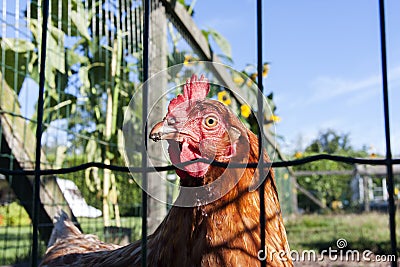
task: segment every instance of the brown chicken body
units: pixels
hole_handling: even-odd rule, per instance
[[[187,187],[197,187],[213,184],[210,194],[226,192],[214,201],[206,201],[192,207],[184,207],[174,206],[156,231],[148,237],[147,250],[147,266],[258,266],[260,253],[260,200],[258,191],[249,190],[254,184],[257,170],[253,168],[240,169],[211,166],[206,163],[200,162],[178,169],[177,173],[181,179],[181,185]],[[168,140],[170,157],[173,164],[202,158],[226,162],[246,163],[258,161],[258,138],[248,130],[232,112],[219,101],[205,99],[209,86],[204,77],[199,80],[194,76],[185,85],[183,94],[172,100],[169,106],[167,115],[164,120],[156,125],[151,132],[150,138],[156,141],[163,139]],[[61,220],[55,225],[66,227],[58,233],[61,238],[53,237],[56,242],[47,250],[42,266],[141,266],[141,247],[139,241],[118,249],[115,245],[107,245],[90,235],[83,235],[68,221]],[[268,266],[293,266],[288,253],[289,248],[283,223],[272,168],[265,182],[266,258]],[[184,203],[190,196],[181,193],[175,203]],[[222,182],[214,183],[222,177]],[[264,159],[269,160],[265,154]]]

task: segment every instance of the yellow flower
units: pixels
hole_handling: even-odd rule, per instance
[[[333,210],[335,210],[342,209],[343,207],[343,203],[340,201],[334,200],[333,202],[332,200],[331,206]]]
[[[241,110],[241,114],[244,118],[248,118],[249,117],[251,113],[251,109],[249,105],[245,104],[243,104],[243,106],[242,104],[240,108]]]
[[[188,54],[190,55],[185,55],[183,64],[186,66],[190,65],[188,64],[191,63],[191,59],[193,58],[192,55]]]
[[[251,74],[248,80],[247,79],[247,83],[246,83],[249,87],[253,85],[257,78],[257,72],[252,74]]]
[[[266,63],[263,65],[263,69],[262,76],[265,77],[268,75],[269,69],[269,65],[270,64]]]
[[[273,114],[273,115],[270,116],[269,120],[273,122],[280,122],[281,120],[282,119],[278,116]]]
[[[240,76],[238,76],[233,79],[233,80],[236,84],[241,85],[244,81],[244,79]]]
[[[375,153],[371,153],[370,156],[372,158],[377,158],[377,154]]]
[[[218,100],[219,101],[226,105],[230,105],[231,103],[231,99],[227,91],[220,91],[217,96]]]
[[[294,156],[297,160],[298,159],[302,157],[304,155],[300,152],[296,152]]]
[[[247,82],[247,86],[249,87],[253,85],[254,81],[250,79],[248,79]]]

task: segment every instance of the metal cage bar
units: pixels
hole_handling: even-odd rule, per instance
[[[47,27],[49,12],[49,0],[44,0],[42,3],[43,20],[42,25],[42,37],[41,48],[39,80],[39,91],[37,113],[36,143],[35,168],[34,191],[33,209],[33,213],[32,256],[32,266],[34,267],[38,265],[38,247],[39,240],[38,236],[39,216],[40,194],[41,172],[41,151],[42,129],[43,123],[44,101],[45,73],[46,59],[47,31]]]
[[[137,172],[142,174],[143,182],[143,188],[146,189],[148,172],[174,170],[175,166],[162,166],[149,168],[146,157],[147,139],[147,126],[145,118],[148,108],[148,89],[145,84],[149,77],[150,5],[150,0],[144,0],[143,27],[138,36],[135,29],[136,50],[138,50],[138,39],[143,38],[143,78],[144,84],[142,112],[144,141],[142,153],[142,166],[138,168],[131,168],[95,162],[90,162],[69,168],[51,169],[42,170],[41,166],[42,132],[43,127],[44,97],[45,78],[47,29],[49,13],[49,0],[41,1],[43,18],[42,25],[42,38],[40,54],[40,76],[37,114],[35,170],[22,170],[0,169],[0,174],[11,175],[34,175],[34,197],[33,201],[34,209],[32,240],[32,266],[38,266],[38,249],[39,241],[38,230],[39,226],[40,184],[42,175],[72,173],[92,167],[124,172]],[[261,164],[260,174],[262,174],[264,165],[278,168],[298,165],[325,159],[339,162],[385,165],[387,169],[389,198],[389,218],[391,249],[397,260],[397,253],[395,219],[393,164],[400,164],[400,159],[393,159],[391,150],[389,113],[386,42],[385,17],[384,0],[379,0],[379,15],[381,50],[382,83],[384,110],[386,153],[386,159],[362,159],[329,155],[319,155],[298,160]],[[262,26],[262,0],[257,0],[257,61],[259,94],[263,95],[262,70],[263,63],[262,58],[263,54],[262,43],[263,39]],[[147,202],[148,198],[146,190],[142,190],[142,266],[147,266]],[[265,220],[264,181],[260,187],[260,214],[261,236],[261,249],[265,248]],[[263,126],[263,104],[259,96],[257,117]],[[248,164],[231,164],[233,168],[257,168],[257,162]],[[259,157],[262,157],[263,129],[259,125]],[[130,21],[134,18],[141,16],[135,13],[128,13],[126,20]],[[226,164],[213,161],[212,165],[225,167]],[[267,266],[264,259],[260,266]],[[396,266],[398,262],[394,261],[391,266]],[[100,17],[104,16],[100,7]],[[108,34],[100,32],[100,36]],[[127,23],[128,31],[131,24]],[[192,162],[188,162],[181,165],[187,165]],[[133,46],[128,50],[134,50]],[[125,6],[132,6],[131,3]],[[109,14],[105,13],[105,17]]]
[[[262,12],[262,0],[257,0],[256,9],[256,16],[257,34],[256,38],[257,42],[257,84],[258,88],[257,109],[257,118],[258,122],[257,126],[258,130],[258,161],[264,163],[264,153],[263,148],[264,138],[264,132],[263,125],[264,127],[263,96],[264,91],[263,84],[263,78],[262,74],[263,62],[263,51]],[[262,253],[260,258],[261,266],[264,267],[267,265],[265,254],[266,235],[265,230],[266,225],[265,210],[265,181],[264,177],[265,173],[263,163],[260,168],[258,168],[259,173],[260,185],[259,189],[260,207],[260,213],[259,217],[260,221],[260,248],[259,248]]]
[[[148,165],[146,153],[147,149],[147,140],[148,132],[147,128],[146,115],[148,111],[148,98],[149,100],[147,81],[149,77],[149,44],[150,40],[149,36],[150,32],[150,0],[146,0],[143,2],[144,6],[143,27],[143,90],[142,111],[143,133],[144,137],[142,147],[142,204],[142,221],[141,254],[141,263],[143,267],[147,267],[147,207],[148,197],[147,193],[148,179],[148,173],[146,169]]]
[[[384,112],[385,133],[386,157],[386,162],[388,182],[389,221],[390,235],[391,247],[392,253],[395,257],[395,261],[391,263],[392,267],[397,266],[397,256],[396,233],[396,228],[395,217],[396,209],[394,201],[394,191],[393,168],[393,164],[391,148],[390,135],[390,129],[388,91],[387,63],[386,42],[385,15],[384,0],[379,0],[379,14],[380,30],[381,52],[382,83],[383,96]]]

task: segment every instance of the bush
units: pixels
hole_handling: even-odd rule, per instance
[[[5,206],[0,206],[0,226],[24,226],[29,225],[31,224],[31,220],[28,214],[23,207],[16,202],[12,202],[11,204],[3,205]]]

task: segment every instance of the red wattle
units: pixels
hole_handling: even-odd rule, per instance
[[[169,141],[168,151],[172,164],[174,165],[193,160],[201,158],[201,155],[196,152],[193,148],[190,148],[188,143],[184,142],[180,150],[177,142],[173,141]],[[189,175],[193,177],[200,177],[204,176],[207,171],[209,166],[207,163],[197,162],[186,166],[182,169],[176,169],[176,172],[179,177],[183,179]]]

